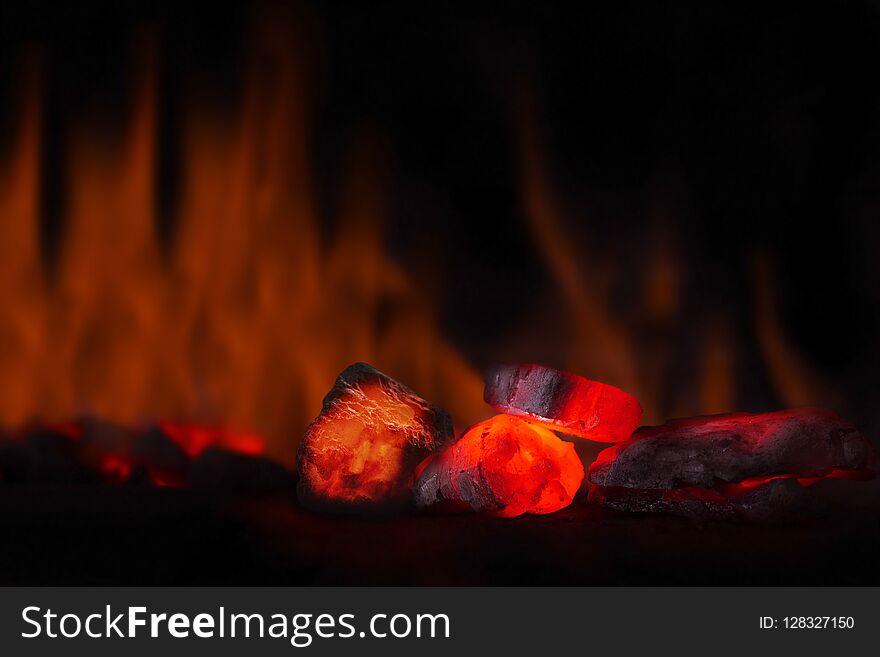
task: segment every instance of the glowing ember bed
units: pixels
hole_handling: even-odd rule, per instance
[[[635,398],[611,386],[539,365],[500,366],[488,372],[485,399],[500,413],[455,435],[451,416],[396,380],[359,362],[343,370],[325,398],[320,414],[308,427],[297,451],[297,472],[266,455],[260,436],[174,421],[129,428],[92,419],[24,427],[0,440],[0,584],[518,584],[880,584],[880,484],[875,447],[860,430],[829,410],[795,409],[753,415],[741,413],[674,420],[662,426],[638,428],[642,409]],[[589,454],[579,447],[602,443],[602,451]]]

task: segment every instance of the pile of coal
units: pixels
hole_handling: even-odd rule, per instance
[[[856,428],[828,410],[805,408],[753,415],[742,413],[677,420],[662,426],[638,429],[629,439],[603,451],[589,469],[590,499],[604,506],[625,511],[671,513],[701,519],[739,519],[766,521],[810,515],[827,510],[826,498],[817,494],[816,490],[874,476],[870,467],[873,456],[872,445]]]
[[[510,364],[495,367],[487,371],[485,379],[484,400],[497,411],[525,418],[559,432],[601,442],[616,442],[628,438],[640,423],[643,411],[637,399],[625,392],[610,385],[591,380],[576,374],[535,364]]]
[[[324,400],[320,415],[310,424],[300,445],[297,458],[299,476],[298,495],[303,505],[320,510],[369,513],[393,511],[409,505],[417,466],[428,456],[448,446],[454,438],[451,418],[445,411],[433,406],[405,386],[367,364],[357,363],[343,370]]]
[[[574,374],[534,364],[502,365],[487,371],[484,400],[501,413],[472,427],[453,443],[451,419],[402,384],[360,362],[344,370],[324,400],[322,412],[309,427],[298,452],[299,499],[310,508],[362,512],[400,510],[412,502],[417,508],[435,511],[473,511],[498,517],[552,513],[572,503],[584,478],[583,465],[571,441],[617,442],[601,453],[589,469],[590,501],[606,507],[629,512],[671,513],[699,519],[738,519],[770,521],[808,516],[838,506],[841,499],[851,505],[856,497],[854,481],[873,477],[876,455],[871,444],[858,430],[832,412],[820,409],[795,409],[755,415],[741,413],[670,421],[664,426],[637,428],[643,412],[636,398],[612,386]]]
[[[454,507],[458,505],[495,516],[510,517],[528,513],[541,514],[552,513],[570,504],[584,477],[584,469],[571,443],[562,441],[548,429],[510,415],[498,415],[471,428],[455,444],[431,460],[422,471],[414,490],[415,503],[422,508],[446,503]]]
[[[484,399],[492,407],[502,413],[469,429],[454,445],[428,463],[421,473],[414,490],[414,499],[417,507],[439,509],[465,508],[495,516],[510,517],[527,513],[542,514],[557,511],[572,502],[584,478],[583,466],[572,443],[562,439],[557,433],[602,442],[622,440],[628,437],[641,419],[642,409],[634,397],[614,387],[568,372],[533,364],[499,365],[486,373]]]
[[[292,492],[295,484],[294,475],[281,465],[263,456],[263,440],[255,435],[240,434],[202,425],[162,422],[142,428],[132,428],[88,417],[69,422],[30,426],[0,436],[0,482],[7,484],[95,484],[206,488],[229,491],[238,494],[261,494],[286,490]]]
[[[86,421],[32,426],[20,431],[8,432],[0,441],[0,483],[62,483],[66,484],[97,483],[115,479],[115,461],[102,446],[110,442],[130,445],[131,437],[127,432],[111,424]]]

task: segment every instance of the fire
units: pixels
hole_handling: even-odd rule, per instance
[[[740,482],[722,483],[713,488],[707,488],[696,486],[687,486],[665,490],[651,491],[634,491],[634,495],[656,496],[663,500],[684,502],[691,501],[702,501],[707,503],[720,504],[742,497],[774,481],[790,480],[802,487],[807,488],[821,481],[832,480],[846,480],[863,481],[873,479],[876,475],[870,470],[835,469],[821,471],[807,477],[785,474],[749,478]],[[592,496],[599,500],[603,495],[626,494],[631,490],[612,487],[602,491],[600,486]]]
[[[245,96],[241,110],[228,117],[193,100],[186,104],[182,128],[181,195],[170,242],[162,242],[156,228],[157,47],[148,37],[135,47],[131,114],[124,134],[112,138],[81,125],[72,127],[67,152],[64,227],[52,276],[44,266],[40,250],[40,79],[38,61],[24,72],[16,142],[0,165],[0,333],[0,425],[17,426],[30,421],[55,422],[86,414],[128,426],[163,418],[267,436],[269,452],[291,463],[295,445],[335,374],[352,361],[366,360],[398,375],[466,424],[484,416],[481,376],[440,333],[430,301],[386,252],[382,225],[390,185],[381,156],[381,139],[366,133],[352,146],[336,231],[325,235],[314,197],[310,166],[311,90],[300,40],[289,38],[294,25],[273,18],[255,27],[252,64],[246,73]]]
[[[791,406],[806,406],[811,404],[817,399],[824,399],[828,403],[834,400],[835,392],[822,383],[803,361],[801,357],[787,342],[776,310],[775,289],[775,278],[772,263],[766,252],[756,252],[753,257],[752,266],[756,296],[755,326],[765,360],[770,364],[769,370],[776,386],[785,402]]]
[[[388,253],[383,225],[394,190],[383,137],[367,127],[352,142],[340,190],[338,216],[320,212],[314,191],[312,147],[316,93],[307,19],[273,15],[254,21],[240,107],[220,110],[192,94],[181,101],[179,198],[171,217],[157,203],[160,46],[149,34],[134,43],[128,123],[120,134],[110,134],[71,116],[63,161],[42,161],[42,69],[38,51],[23,53],[11,146],[0,155],[0,423],[6,427],[89,415],[129,426],[162,419],[221,427],[236,434],[265,436],[269,453],[291,463],[295,444],[337,372],[353,361],[368,361],[406,381],[428,399],[449,410],[460,428],[485,418],[480,374],[440,330],[432,301]],[[566,227],[571,213],[555,189],[542,140],[536,98],[526,93],[517,101],[521,202],[537,255],[542,258],[563,301],[550,313],[523,298],[523,314],[541,320],[537,341],[559,349],[557,364],[629,391],[642,402],[648,423],[671,416],[723,411],[736,407],[736,346],[729,316],[714,317],[694,341],[695,360],[682,375],[674,338],[684,305],[682,257],[674,232],[661,223],[638,296],[625,313],[613,304],[613,283],[622,272],[613,262],[584,258]],[[756,336],[780,398],[804,405],[827,393],[784,340],[772,295],[772,270],[759,259],[756,269]],[[41,172],[50,165],[64,172],[62,230],[50,258],[41,250]],[[548,359],[501,346],[483,360]],[[159,235],[158,224],[174,226],[171,236]],[[558,325],[570,329],[568,335],[555,335]]]
[[[719,485],[719,490],[728,494],[734,494],[758,487],[777,479],[795,479],[800,486],[808,487],[820,481],[828,479],[867,480],[873,479],[876,475],[869,469],[828,468],[806,476],[801,476],[789,474],[783,474],[768,476],[747,478],[739,482],[723,484]]]

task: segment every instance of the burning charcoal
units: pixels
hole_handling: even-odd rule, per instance
[[[138,472],[145,474],[150,483],[162,486],[180,486],[187,482],[190,463],[190,459],[184,450],[158,427],[150,427],[137,438],[132,449],[132,461]]]
[[[91,418],[84,418],[75,421],[28,427],[2,441],[0,445],[0,479],[11,482],[96,483],[103,481],[118,481],[128,476],[130,465],[127,455],[133,434],[116,425]]]
[[[138,435],[132,430],[109,422],[90,417],[61,426],[76,427],[78,431],[79,457],[81,463],[99,472],[104,483],[124,483],[130,480],[133,470],[132,447]]]
[[[658,489],[692,486],[712,487],[717,481],[738,482],[752,477],[782,474],[805,476],[830,469],[860,470],[866,468],[871,449],[870,444],[858,430],[830,411],[821,409],[794,409],[755,415],[742,413],[677,420],[662,426],[638,429],[631,438],[602,452],[589,470],[590,481],[596,484],[631,488]]]
[[[503,413],[525,417],[560,432],[602,442],[615,442],[628,438],[641,420],[642,410],[638,401],[632,396],[612,386],[587,379],[575,374],[533,364],[499,365],[486,373],[484,399],[490,406]]]
[[[840,504],[827,495],[821,495],[811,487],[829,492],[848,486],[854,490],[847,480],[872,478],[870,463],[873,452],[870,444],[857,430],[830,411],[819,409],[796,409],[758,415],[734,414],[673,421],[664,426],[644,428],[635,432],[631,439],[603,451],[590,468],[590,501],[618,510],[673,513],[699,519],[743,519],[753,521],[767,521],[820,514]]]
[[[498,415],[470,428],[459,441],[430,461],[421,473],[414,491],[417,506],[426,507],[445,502],[462,502],[475,510],[502,517],[511,517],[527,513],[541,514],[554,512],[570,504],[584,477],[584,470],[572,444],[561,440],[551,431],[539,425],[508,415]]]
[[[91,483],[100,481],[98,472],[84,463],[81,432],[73,433],[66,427],[62,428],[49,426],[29,429],[18,439],[13,439],[4,451],[4,479],[8,481],[32,483]]]
[[[331,390],[324,399],[321,413],[308,428],[299,449],[297,461],[300,480],[298,491],[300,502],[312,508],[345,511],[386,511],[401,507],[409,503],[416,466],[430,454],[443,448],[453,440],[451,417],[446,412],[432,406],[408,388],[366,364],[358,363],[348,367],[340,374]]]
[[[779,520],[807,517],[821,511],[827,511],[824,506],[811,503],[809,490],[793,479],[773,479],[760,486],[725,492],[719,490],[693,487],[664,490],[651,490],[616,487],[593,486],[590,490],[589,500],[612,509],[631,512],[664,513],[683,516],[698,520],[742,520],[754,522],[771,522]]]
[[[190,480],[194,487],[232,494],[261,495],[293,492],[295,485],[295,476],[282,465],[267,458],[232,452],[224,449],[212,447],[204,450],[192,464]]]
[[[589,495],[590,501],[618,510],[633,512],[666,513],[684,516],[699,520],[743,520],[751,522],[767,522],[811,518],[860,507],[871,508],[876,511],[880,506],[875,487],[851,505],[854,488],[849,480],[870,478],[869,471],[831,471],[819,477],[807,478],[784,477],[759,478],[736,484],[721,484],[713,488],[705,488],[694,486],[662,490],[652,490],[618,487],[592,486]],[[863,483],[857,489],[868,488]]]

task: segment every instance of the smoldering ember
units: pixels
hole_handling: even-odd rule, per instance
[[[667,426],[634,431],[643,414],[637,400],[619,389],[567,372],[532,364],[501,366],[487,372],[484,400],[503,413],[471,428],[450,446],[450,417],[393,379],[360,362],[344,370],[325,399],[322,413],[309,428],[299,450],[299,497],[304,504],[342,512],[381,513],[400,506],[402,489],[411,490],[417,508],[470,509],[507,518],[525,513],[552,513],[572,503],[585,475],[571,443],[563,441],[555,432],[570,434],[570,440],[617,442],[590,465],[591,502],[624,511],[663,512],[688,516],[767,520],[826,512],[836,499],[842,505],[857,498],[858,481],[873,479],[876,457],[871,444],[857,429],[825,409],[802,409],[757,415],[739,414],[676,421]],[[825,491],[832,483],[840,493],[836,498]]]
[[[864,482],[874,479],[878,459],[870,441],[853,426],[827,409],[795,409],[754,415],[743,413],[675,420],[664,426],[636,429],[643,413],[637,400],[620,389],[570,373],[528,363],[495,367],[487,373],[484,400],[501,413],[454,438],[452,417],[391,377],[362,362],[344,369],[325,398],[320,415],[308,427],[297,454],[297,495],[302,505],[322,512],[367,515],[424,510],[436,513],[468,510],[501,517],[552,513],[566,507],[588,487],[587,502],[627,512],[669,513],[692,517],[768,521],[823,514],[862,503]],[[138,430],[89,419],[57,425],[30,427],[10,435],[0,443],[1,481],[98,481],[115,484],[142,481],[159,486],[196,486],[258,491],[291,489],[296,475],[262,454],[262,438],[202,426],[163,422]],[[612,442],[592,463],[580,461],[573,444],[579,441]],[[590,468],[585,487],[584,467]]]
[[[355,532],[386,532],[392,519],[420,519],[419,532],[453,518],[499,518],[495,531],[518,527],[530,516],[557,517],[562,524],[522,525],[530,541],[551,540],[560,526],[580,525],[598,541],[606,531],[613,546],[632,539],[615,523],[631,517],[655,542],[667,526],[687,533],[677,516],[700,532],[703,522],[720,522],[732,552],[752,526],[789,535],[824,519],[873,518],[878,511],[877,453],[868,437],[829,409],[802,408],[757,414],[739,413],[672,420],[662,426],[638,428],[643,412],[637,399],[620,389],[576,374],[534,364],[510,364],[492,368],[486,373],[484,399],[498,414],[455,435],[453,417],[400,382],[367,364],[355,362],[339,375],[298,446],[295,472],[266,454],[263,437],[195,424],[161,421],[142,427],[125,427],[91,418],[26,427],[5,434],[0,442],[0,491],[15,490],[15,483],[43,493],[27,499],[51,499],[55,489],[75,500],[83,484],[95,484],[125,500],[137,491],[190,491],[199,499],[234,501],[233,508],[247,509],[250,499],[296,504],[318,560],[339,558],[326,541],[346,540],[344,534],[334,535],[334,523],[363,517]],[[276,561],[304,549],[301,535],[286,536],[281,528],[291,519],[275,505],[257,523],[271,539]],[[165,506],[153,510],[137,502],[145,526],[168,512]],[[343,549],[347,559],[358,551],[356,543]],[[203,523],[205,518],[185,514],[185,522]],[[459,581],[449,573],[438,581]]]

